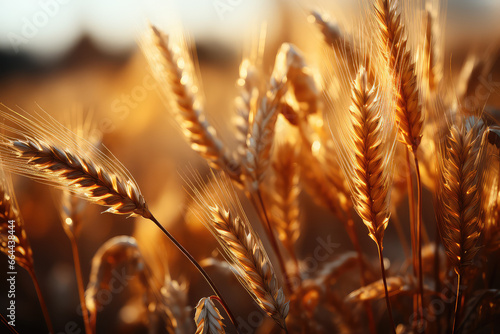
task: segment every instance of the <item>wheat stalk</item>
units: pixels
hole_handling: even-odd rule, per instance
[[[212,233],[223,249],[228,260],[233,267],[240,282],[260,307],[283,328],[286,328],[285,320],[288,313],[289,305],[285,300],[283,290],[278,281],[272,264],[258,236],[253,230],[245,215],[238,201],[232,193],[228,180],[222,176],[214,176],[214,182],[211,189],[199,190],[191,181],[187,181],[194,194],[193,197],[203,210],[200,219]],[[197,181],[199,185],[203,184],[201,177],[197,175]]]
[[[211,167],[228,172],[236,182],[240,182],[240,176],[239,167],[227,154],[222,143],[218,137],[215,130],[206,119],[202,104],[196,93],[198,89],[194,83],[195,78],[191,71],[193,67],[192,62],[186,50],[182,49],[182,44],[169,43],[169,36],[163,33],[152,25],[143,47],[143,50],[155,78],[160,85],[167,101],[171,99],[176,100],[175,111],[176,118],[183,131],[184,135],[191,144],[191,148],[208,161]]]
[[[385,112],[389,102],[380,85],[369,86],[368,75],[365,69],[361,67],[352,85],[352,103],[349,109],[349,117],[351,125],[348,130],[339,130],[340,136],[337,140],[341,155],[341,164],[350,186],[354,208],[368,229],[369,235],[377,245],[382,275],[386,292],[386,300],[388,312],[393,331],[395,330],[390,301],[385,280],[385,270],[383,262],[382,246],[384,233],[388,223],[390,214],[390,190],[392,186],[394,143],[391,139],[393,135],[392,120]]]
[[[222,317],[214,304],[210,298],[201,298],[196,306],[196,310],[194,319],[197,327],[195,334],[225,334],[224,326],[222,322]]]

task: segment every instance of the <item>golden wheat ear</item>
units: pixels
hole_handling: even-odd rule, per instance
[[[460,301],[462,292],[459,285],[467,278],[466,271],[472,265],[473,261],[481,246],[479,240],[483,222],[482,210],[484,201],[482,186],[486,164],[485,157],[487,137],[486,127],[482,120],[471,117],[451,125],[445,144],[440,151],[440,170],[441,178],[437,198],[437,218],[442,241],[447,253],[451,265],[458,277],[453,326],[453,333],[458,326],[460,319]]]
[[[398,0],[376,0],[374,7],[376,20],[380,29],[379,38],[379,45],[386,58],[389,65],[394,74],[394,86],[396,90],[397,101],[396,106],[396,120],[399,126],[400,139],[411,151],[416,151],[420,143],[424,121],[417,70],[413,54],[408,45],[408,37],[405,24],[402,19]]]
[[[81,138],[74,140],[77,136],[48,115],[35,113],[31,114],[16,112],[10,109],[0,110],[0,116],[13,126],[4,123],[0,125],[6,132],[0,135],[0,151],[4,167],[7,171],[25,176],[61,189],[65,189],[86,200],[107,207],[107,211],[115,214],[138,215],[149,218],[151,214],[135,180],[120,162],[111,154],[102,152],[89,142]]]
[[[204,182],[199,174],[194,174],[195,181],[185,180],[193,193],[193,198],[202,210],[196,213],[207,228],[214,236],[219,243],[228,261],[233,268],[236,276],[242,285],[246,289],[257,304],[282,328],[286,328],[285,320],[289,311],[289,304],[286,300],[282,287],[276,276],[274,268],[260,239],[251,226],[231,185],[227,176],[213,173],[213,183],[202,189]]]
[[[199,88],[196,84],[196,79],[194,73],[194,65],[185,47],[185,43],[172,41],[170,37],[151,25],[142,45],[142,50],[148,62],[154,77],[160,86],[160,90],[169,107],[173,108],[172,112],[182,130],[183,134],[190,143],[191,148],[207,160],[211,167],[228,172],[235,182],[240,182],[240,166],[230,158],[222,142],[218,137],[215,129],[210,124],[206,118],[201,99],[198,93]],[[175,104],[167,103],[175,100]]]
[[[224,326],[222,322],[222,317],[211,298],[201,298],[196,306],[196,310],[194,319],[197,327],[195,334],[225,334]]]

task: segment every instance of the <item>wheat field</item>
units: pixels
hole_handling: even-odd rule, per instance
[[[300,40],[282,31],[278,42],[268,44],[268,23],[259,24],[237,63],[229,65],[230,76],[219,62],[205,70],[191,38],[179,27],[170,30],[150,23],[137,44],[140,50],[130,77],[155,97],[137,103],[136,107],[114,116],[126,121],[112,131],[105,131],[101,108],[73,107],[57,113],[42,104],[25,110],[6,101],[0,107],[0,246],[7,267],[10,260],[18,266],[16,312],[8,310],[7,291],[2,291],[2,333],[176,333],[500,333],[500,279],[498,272],[500,242],[500,131],[498,107],[500,89],[493,79],[499,46],[493,42],[486,51],[469,49],[459,64],[447,49],[447,3],[442,0],[360,0],[352,13],[305,8],[285,22],[308,30]],[[61,260],[49,270],[43,267]]]

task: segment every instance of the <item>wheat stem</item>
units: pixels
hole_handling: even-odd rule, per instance
[[[240,333],[238,329],[236,320],[233,315],[224,299],[214,283],[207,273],[188,251],[161,225],[155,217],[151,213],[151,217],[149,218],[170,240],[188,259],[196,268],[204,278],[211,288],[217,297],[219,297],[221,303],[231,321],[236,329],[237,333]]]
[[[422,189],[420,172],[419,163],[417,156],[416,151],[413,152],[416,173],[417,191],[417,220],[416,224],[417,232],[416,230],[417,242],[416,246],[417,248],[418,272],[418,290],[420,302],[420,318],[423,322],[423,307],[424,309],[423,300],[424,296],[423,281],[422,251],[422,241],[421,243],[422,235]]]
[[[49,333],[53,334],[55,333],[49,314],[47,306],[41,291],[39,283],[33,268],[29,268],[28,271],[30,275],[34,285],[37,295],[43,314]]]
[[[396,333],[395,325],[392,312],[391,304],[388,291],[386,277],[384,262],[383,257],[383,253],[382,246],[380,242],[377,242],[378,253],[379,257],[380,265],[382,276],[384,286],[387,309],[389,317],[389,323],[393,334],[397,334]]]
[[[457,277],[456,297],[455,303],[453,319],[453,323],[452,334],[455,334],[456,328],[457,330],[459,320],[460,304],[460,295],[461,291],[460,288],[461,280],[461,276],[458,272]]]
[[[363,260],[363,254],[355,228],[354,221],[350,216],[346,224],[346,229],[357,254],[357,258],[359,263],[360,269],[360,279],[361,287],[364,287],[368,283],[366,277],[367,270],[365,264]],[[365,301],[363,305],[367,314],[369,327],[372,334],[376,334],[376,327],[373,314],[373,310],[370,306],[369,302]]]
[[[89,315],[85,300],[85,289],[84,285],[82,272],[81,267],[78,246],[76,240],[74,236],[68,234],[72,248],[73,258],[76,278],[77,280],[78,290],[81,308],[82,308],[82,312],[84,323],[85,330],[86,334],[91,334],[93,333],[90,322]]]

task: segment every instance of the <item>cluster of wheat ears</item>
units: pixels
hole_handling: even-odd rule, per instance
[[[254,56],[243,59],[237,81],[239,95],[235,100],[234,151],[224,144],[206,118],[197,82],[195,67],[184,40],[150,27],[141,45],[164,100],[192,149],[204,157],[213,171],[207,180],[194,170],[181,173],[195,208],[193,212],[220,244],[226,264],[255,302],[276,324],[260,331],[310,333],[351,332],[472,332],[479,329],[494,333],[492,318],[497,311],[500,293],[492,287],[495,273],[488,263],[500,246],[498,136],[500,131],[482,107],[466,108],[463,102],[476,92],[478,75],[485,73],[488,59],[472,58],[465,64],[458,84],[450,84],[443,74],[443,4],[433,0],[421,8],[417,1],[400,4],[397,0],[364,1],[364,11],[351,27],[341,27],[318,12],[311,12],[308,19],[316,24],[323,36],[323,61],[319,69],[309,65],[299,48],[285,42],[277,53],[273,69],[268,75]],[[1,248],[7,254],[7,220],[16,219],[16,260],[33,278],[50,332],[54,331],[33,270],[32,253],[7,172],[26,176],[62,190],[60,214],[66,234],[71,242],[86,333],[95,333],[99,306],[98,291],[110,284],[111,272],[120,265],[137,275],[144,289],[143,301],[152,328],[155,318],[170,333],[210,333],[241,332],[232,311],[234,300],[227,301],[205,269],[155,218],[132,175],[111,153],[98,149],[99,139],[89,137],[90,122],[83,122],[77,127],[65,127],[46,114],[17,112],[4,107],[0,114],[3,120],[0,141],[2,171],[1,194]],[[138,216],[151,220],[190,261],[213,289],[213,295],[201,298],[194,311],[187,303],[187,285],[171,278],[160,281],[154,275],[155,267],[143,256],[134,237],[116,237],[103,244],[92,261],[89,285],[84,286],[77,245],[82,213],[88,201],[106,207],[109,213]],[[343,225],[355,251],[335,258],[307,277],[301,273],[300,259],[295,248],[302,226],[299,198],[302,188],[318,205],[328,209]],[[399,233],[411,269],[387,270],[383,255],[384,233],[389,223],[402,230],[394,210],[408,194],[410,243]],[[368,260],[376,254],[363,254],[355,227],[354,211],[361,218],[376,246],[380,269]],[[433,195],[437,236],[431,241],[422,220],[422,191],[424,187]],[[358,287],[345,297],[335,292],[335,283],[353,267],[359,268]],[[250,223],[236,194],[240,191],[253,206],[259,220]],[[456,286],[451,297],[440,289],[444,284]],[[374,303],[385,298],[386,309],[375,309]],[[258,223],[266,235],[260,235],[253,229]],[[267,252],[271,251],[277,263],[272,263]],[[223,313],[232,323],[223,324]]]

